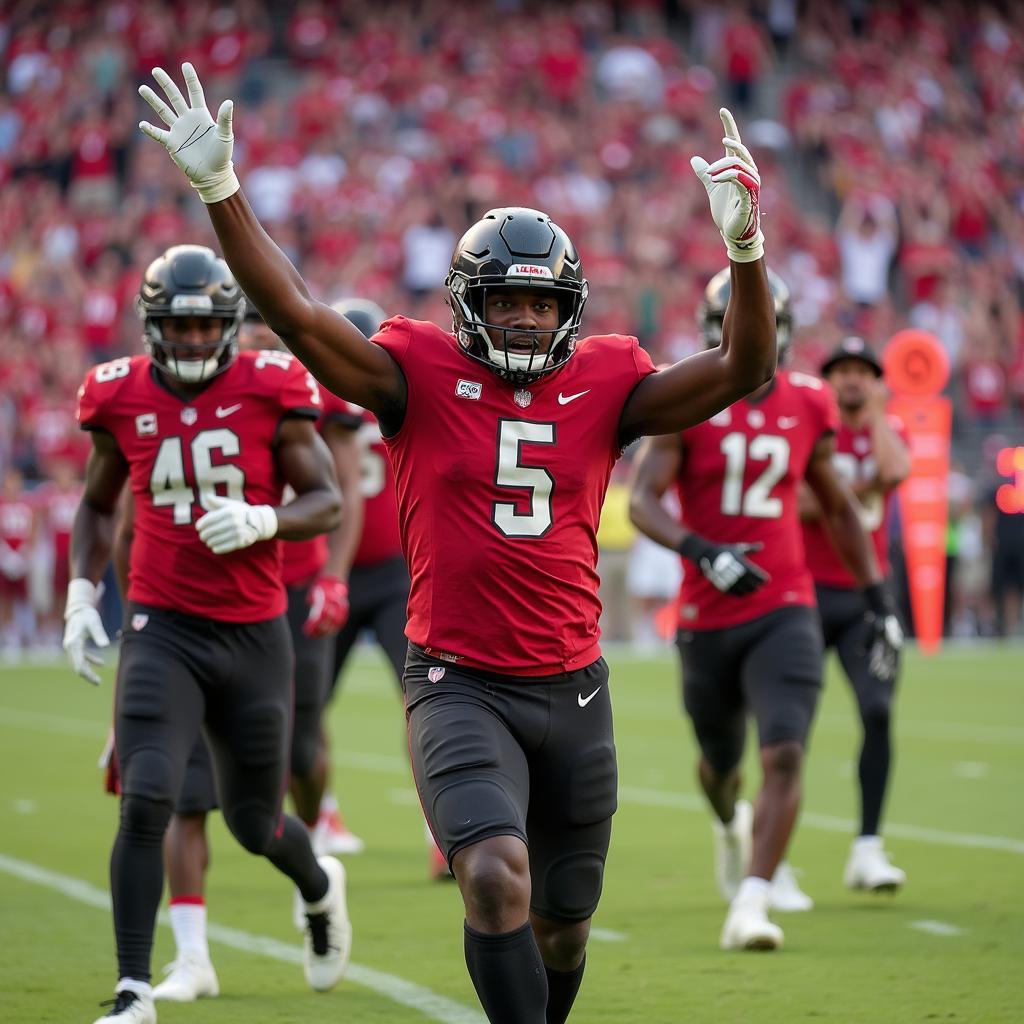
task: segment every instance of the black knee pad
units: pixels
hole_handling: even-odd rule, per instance
[[[316,762],[319,746],[318,730],[310,734],[305,729],[301,735],[297,730],[293,736],[291,752],[290,770],[293,777],[301,779],[306,779],[312,775]]]
[[[593,852],[578,852],[549,864],[543,879],[543,903],[545,915],[572,921],[583,920],[592,916],[598,904],[603,886],[604,859]]]
[[[265,855],[274,839],[278,822],[277,818],[266,805],[251,801],[239,804],[223,810],[223,815],[228,828],[237,840],[248,852],[258,855]]]
[[[159,846],[170,820],[173,808],[171,801],[158,801],[132,794],[125,794],[120,801],[120,826],[123,833],[131,834],[137,841]]]
[[[173,804],[178,797],[172,760],[166,752],[156,747],[148,746],[134,751],[121,764],[122,793],[160,803]]]

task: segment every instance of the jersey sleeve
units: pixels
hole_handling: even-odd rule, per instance
[[[385,321],[381,326],[379,331],[372,337],[371,341],[386,349],[404,371],[408,359],[408,351],[412,335],[411,325],[406,317],[396,316]]]
[[[299,416],[316,420],[324,413],[323,392],[313,376],[298,360],[293,358],[287,369],[277,397],[283,415]]]
[[[840,415],[835,394],[831,387],[825,384],[820,392],[816,393],[821,418],[819,436],[827,434],[834,434],[838,432],[840,425]]]
[[[121,382],[126,379],[130,371],[130,366],[128,358],[96,365],[90,370],[77,393],[76,419],[81,430],[101,430],[112,432],[112,427],[114,401],[120,389]]]
[[[635,337],[630,338],[633,361],[636,368],[638,381],[657,371],[650,354],[639,343]]]

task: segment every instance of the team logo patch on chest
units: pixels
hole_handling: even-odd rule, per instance
[[[182,409],[180,414],[181,422],[187,426],[195,424],[198,418],[198,411],[193,407],[187,407]]]
[[[135,417],[136,432],[139,437],[156,435],[157,431],[157,413],[145,413]]]
[[[525,389],[520,389],[515,391],[513,398],[518,407],[525,409],[528,408],[532,402],[533,398],[532,392]]]

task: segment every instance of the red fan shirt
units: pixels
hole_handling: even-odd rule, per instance
[[[769,392],[758,400],[743,399],[709,420],[683,432],[683,466],[677,484],[685,527],[718,543],[761,542],[762,549],[747,556],[770,574],[771,580],[751,595],[740,598],[721,593],[688,561],[680,593],[679,624],[687,630],[721,629],[747,622],[783,606],[816,604],[812,578],[806,564],[797,503],[798,488],[819,438],[838,429],[838,410],[832,393],[819,379],[797,371],[779,371]]]
[[[78,419],[83,428],[110,432],[128,462],[136,513],[129,573],[129,600],[228,622],[258,622],[284,612],[286,601],[281,576],[281,542],[272,539],[226,555],[214,555],[199,538],[194,524],[205,512],[204,504],[213,493],[255,504],[280,504],[284,483],[273,451],[281,417],[293,414],[318,418],[322,405],[319,389],[311,375],[288,352],[243,352],[195,398],[187,401],[171,392],[160,380],[160,373],[147,356],[126,357],[94,367],[79,390]]]
[[[394,473],[377,420],[371,412],[346,402],[350,415],[357,417],[358,443],[360,452],[361,486],[364,503],[363,527],[358,547],[353,560],[355,566],[371,565],[396,557],[402,553]]]
[[[817,522],[803,523],[804,541],[808,564],[815,582],[826,586],[851,589],[858,587],[854,578],[841,559],[823,525]],[[836,433],[836,446],[833,462],[837,474],[851,486],[873,479],[877,469],[871,448],[871,433],[868,427],[855,430],[842,423]],[[877,560],[883,575],[888,573],[888,497],[877,492],[866,496],[861,503],[861,520],[865,529],[871,536]],[[895,417],[888,417],[890,425],[907,444],[907,435],[902,421]]]
[[[574,671],[600,657],[596,530],[612,467],[620,454],[618,428],[623,406],[638,383],[655,368],[634,337],[596,336],[581,341],[571,361],[527,387],[512,386],[462,352],[453,336],[433,324],[398,317],[386,322],[374,339],[398,361],[408,384],[408,403],[401,429],[385,442],[395,471],[400,526],[411,578],[407,637],[437,657],[505,674],[543,675]]]

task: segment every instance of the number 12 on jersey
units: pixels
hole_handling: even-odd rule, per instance
[[[727,459],[722,483],[721,512],[727,515],[742,515],[757,518],[779,518],[782,513],[782,499],[771,495],[771,490],[787,473],[790,454],[790,444],[785,437],[773,435],[758,435],[751,439],[741,432],[731,432],[721,439],[720,449]],[[768,460],[768,465],[744,492],[744,481],[747,458],[756,461]]]

